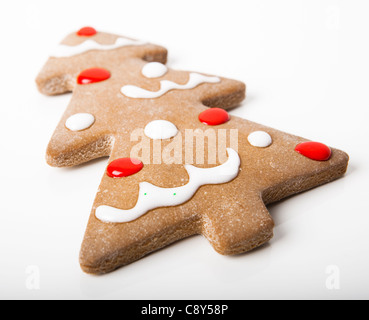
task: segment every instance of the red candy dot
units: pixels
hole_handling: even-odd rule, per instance
[[[84,36],[89,37],[93,36],[97,34],[97,32],[94,28],[90,27],[85,27],[81,29],[77,32],[78,37],[79,36]]]
[[[137,173],[142,170],[143,166],[143,164],[140,160],[129,158],[121,158],[116,160],[115,160],[108,165],[107,172],[108,177],[117,178],[127,177]]]
[[[326,161],[330,159],[332,154],[331,149],[327,146],[321,143],[315,142],[306,142],[299,144],[294,150],[310,159],[320,161]]]
[[[88,69],[81,72],[77,79],[77,83],[81,85],[90,84],[99,82],[104,81],[110,78],[111,76],[110,72],[104,69],[100,68],[91,68],[93,69]]]
[[[227,111],[224,110],[219,108],[211,108],[206,110],[199,115],[199,120],[203,123],[212,126],[220,125],[225,123],[229,121],[230,120],[230,116]]]

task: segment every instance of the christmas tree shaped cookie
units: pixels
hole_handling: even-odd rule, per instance
[[[52,166],[74,166],[102,156],[110,157],[92,208],[80,254],[80,265],[86,273],[100,274],[112,271],[176,241],[195,234],[204,234],[216,251],[225,255],[233,255],[248,251],[265,243],[273,236],[273,222],[266,208],[268,204],[339,178],[345,173],[349,157],[342,151],[229,115],[226,110],[240,104],[245,97],[245,85],[241,82],[201,73],[171,70],[165,66],[167,52],[165,48],[148,43],[96,31],[92,28],[84,28],[65,39],[46,64],[36,80],[41,93],[51,95],[73,91],[72,99],[48,146],[47,161]]]

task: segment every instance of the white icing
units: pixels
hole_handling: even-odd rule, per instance
[[[160,77],[164,75],[168,72],[168,68],[163,64],[158,62],[152,62],[147,64],[143,67],[142,72],[143,75],[148,78],[156,78]]]
[[[141,182],[137,204],[134,208],[127,210],[123,210],[107,206],[101,206],[97,208],[95,214],[97,218],[103,222],[112,223],[124,223],[134,221],[151,210],[162,207],[176,206],[184,203],[190,200],[201,186],[212,184],[223,184],[231,181],[238,176],[241,162],[238,153],[232,149],[227,149],[229,157],[225,163],[217,167],[205,169],[196,167],[189,165],[185,166],[189,176],[189,183],[181,187],[173,188],[161,188],[146,182]]]
[[[178,134],[178,130],[176,126],[172,123],[168,121],[164,120],[157,120],[150,122],[145,128],[144,132],[146,136],[152,139],[157,140],[162,140],[169,139],[177,135]]]
[[[91,114],[87,113],[77,113],[68,118],[65,123],[66,128],[67,128],[72,131],[81,131],[87,129],[93,125],[95,121],[95,117]]]
[[[203,83],[219,83],[221,80],[217,77],[211,77],[203,75],[196,73],[191,73],[188,81],[186,84],[182,85],[171,81],[165,80],[160,81],[160,90],[156,92],[149,91],[133,85],[128,85],[124,86],[121,90],[122,94],[130,98],[157,98],[165,94],[169,91],[174,89],[181,90],[192,89]]]
[[[93,50],[113,50],[121,47],[128,46],[138,46],[146,44],[140,41],[123,38],[118,38],[114,44],[108,45],[104,45],[100,44],[93,40],[89,39],[78,45],[74,46],[70,46],[61,44],[56,49],[50,56],[58,58],[63,57],[69,57],[84,53]]]
[[[268,147],[272,144],[272,140],[271,136],[267,133],[263,131],[255,131],[248,136],[248,140],[251,145],[257,147],[264,148]]]

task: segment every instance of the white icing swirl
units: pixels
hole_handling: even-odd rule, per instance
[[[146,182],[140,183],[140,189],[137,203],[135,207],[129,210],[123,210],[107,206],[99,206],[96,210],[95,214],[97,218],[103,222],[110,223],[124,223],[134,221],[151,210],[161,207],[177,206],[190,200],[201,186],[213,184],[223,184],[234,180],[238,175],[241,162],[238,154],[234,149],[227,149],[229,157],[227,162],[217,167],[205,169],[196,167],[189,165],[185,166],[189,176],[189,183],[181,187],[173,188],[161,188]]]
[[[69,57],[84,53],[93,50],[104,50],[104,51],[117,49],[118,48],[128,46],[138,46],[146,44],[145,42],[123,38],[118,38],[115,43],[116,44],[106,45],[100,44],[93,40],[89,39],[76,46],[63,45],[63,44],[59,45],[56,49],[50,56],[57,58],[65,57]]]
[[[192,89],[198,86],[203,83],[219,83],[221,80],[217,77],[211,77],[203,75],[196,73],[190,73],[189,79],[187,83],[183,85],[175,83],[171,81],[165,80],[160,81],[160,90],[156,92],[149,91],[133,85],[128,85],[124,86],[121,90],[122,94],[130,98],[145,98],[147,99],[160,97],[165,94],[169,91],[174,89],[181,90]]]

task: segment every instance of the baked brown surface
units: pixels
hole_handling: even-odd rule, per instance
[[[80,254],[80,265],[86,273],[99,274],[110,272],[183,238],[196,234],[204,235],[216,251],[225,255],[234,255],[254,249],[272,238],[274,225],[265,205],[342,177],[347,168],[348,156],[343,152],[332,148],[332,157],[327,161],[314,161],[296,152],[294,147],[307,140],[233,116],[229,122],[211,128],[216,131],[236,129],[238,133],[238,152],[241,162],[239,175],[229,183],[201,186],[192,199],[180,205],[171,207],[160,207],[150,211],[134,221],[123,223],[108,223],[100,221],[95,214],[96,209],[102,205],[127,210],[134,207],[137,202],[140,182],[145,181],[162,188],[172,188],[186,185],[190,180],[185,168],[185,138],[182,142],[183,160],[181,164],[153,164],[153,157],[138,174],[116,180],[104,173],[89,219]],[[160,80],[169,80],[179,84],[186,84],[191,72],[170,70],[162,78],[148,79],[141,75],[142,67],[149,61],[167,62],[167,50],[159,46],[148,44],[105,51],[95,50],[68,58],[50,58],[36,80],[41,93],[52,95],[73,91],[73,97],[50,142],[47,151],[47,161],[50,165],[58,167],[77,165],[102,156],[110,156],[109,163],[116,159],[128,157],[138,141],[132,141],[131,134],[136,129],[144,129],[149,122],[162,119],[172,122],[183,136],[188,129],[206,131],[209,127],[197,119],[200,113],[210,107],[227,109],[237,107],[245,97],[246,86],[241,82],[224,78],[218,83],[205,83],[189,90],[172,90],[157,99],[142,99],[128,98],[119,91],[126,85],[135,85],[154,92],[160,89]],[[82,71],[94,67],[104,68],[111,72],[111,78],[102,82],[86,85],[77,85],[75,80]],[[71,115],[86,112],[95,115],[95,124],[83,131],[74,132],[65,128],[65,122]],[[258,148],[251,145],[248,140],[249,133],[260,130],[267,132],[274,141],[268,148]],[[99,32],[93,39],[102,44],[113,44],[118,36]],[[87,40],[71,33],[62,43],[73,46]],[[205,163],[193,165],[208,169],[222,163],[210,164],[205,151]],[[173,139],[161,141],[162,149],[171,144]],[[205,138],[204,151],[208,149],[208,142]]]

